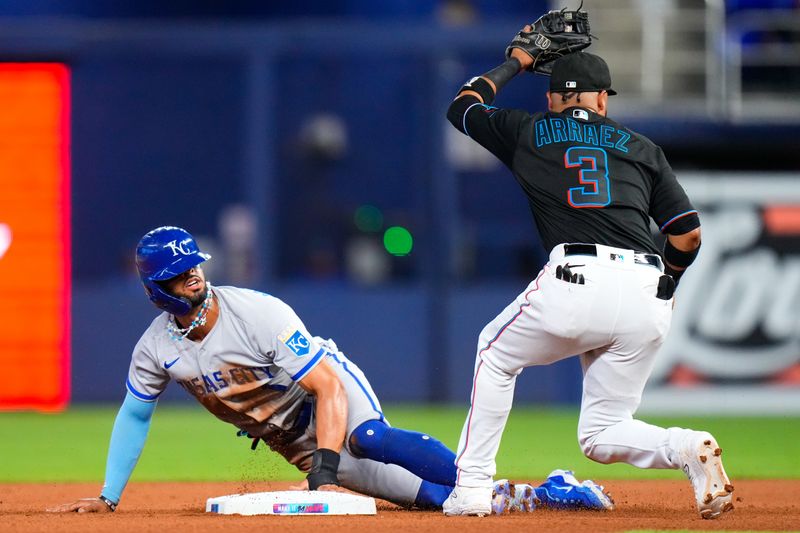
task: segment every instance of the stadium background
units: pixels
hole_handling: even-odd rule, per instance
[[[212,282],[256,287],[290,302],[314,334],[333,338],[365,371],[383,402],[412,404],[407,424],[438,428],[428,420],[448,420],[446,440],[452,446],[468,397],[477,333],[538,271],[545,258],[523,196],[505,169],[446,124],[444,111],[463,80],[497,65],[508,40],[524,22],[551,7],[546,1],[339,1],[294,3],[132,2],[74,2],[5,2],[0,9],[0,92],[6,115],[0,122],[0,293],[0,360],[7,374],[0,391],[0,410],[78,411],[82,425],[99,417],[104,427],[92,441],[105,444],[114,412],[86,406],[121,402],[131,349],[154,315],[134,271],[133,250],[142,233],[164,223],[187,227],[214,256],[207,269]],[[662,145],[676,172],[702,211],[705,244],[698,263],[681,284],[674,326],[642,408],[645,414],[711,415],[710,428],[735,438],[740,426],[724,424],[717,416],[775,416],[772,432],[797,426],[800,403],[800,161],[797,153],[800,136],[800,14],[795,1],[590,1],[586,2],[598,40],[592,50],[607,57],[619,95],[611,101],[610,115]],[[575,360],[526,370],[517,382],[516,404],[565,409],[569,421],[580,398],[580,368]],[[525,75],[509,84],[498,104],[543,110],[546,78]],[[0,416],[5,451],[18,451],[9,441],[19,433],[43,431],[59,419],[5,413]],[[784,455],[768,476],[798,476],[797,444],[786,431],[768,454]],[[93,471],[20,475],[7,463],[3,479],[97,479],[103,462],[94,458]],[[189,398],[174,385],[164,395],[162,407],[185,402]],[[464,407],[423,417],[422,403]],[[64,437],[84,426],[65,426]],[[159,479],[158,465],[144,478]]]

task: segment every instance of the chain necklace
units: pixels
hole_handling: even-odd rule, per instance
[[[173,323],[173,319],[168,320],[166,328],[172,340],[177,341],[181,341],[187,337],[195,328],[205,325],[207,321],[208,313],[213,296],[211,289],[211,284],[207,282],[207,293],[204,301],[197,315],[187,328],[179,328]]]

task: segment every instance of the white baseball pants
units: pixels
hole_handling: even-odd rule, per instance
[[[579,443],[586,456],[601,463],[625,462],[641,468],[679,468],[677,446],[688,430],[676,428],[664,429],[633,419],[657,352],[669,328],[673,301],[655,298],[661,269],[650,265],[637,263],[633,251],[597,245],[597,256],[575,255],[565,257],[563,244],[551,251],[549,261],[534,281],[480,333],[471,396],[471,407],[462,431],[457,453],[458,485],[469,487],[490,487],[496,471],[496,456],[512,402],[516,377],[524,367],[549,364],[574,355],[580,355],[583,371],[583,392],[578,432]],[[571,270],[584,276],[584,285],[559,280],[554,273],[559,265],[569,265]]]

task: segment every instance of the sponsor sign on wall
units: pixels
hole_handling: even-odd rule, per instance
[[[800,412],[800,175],[750,174],[686,175],[680,179],[701,215],[703,241],[699,258],[682,280],[676,298],[676,306],[670,333],[659,355],[642,408],[647,411],[726,412],[731,414]]]
[[[0,363],[5,374],[0,390],[0,409],[27,409],[56,410],[64,407],[69,399],[70,378],[70,238],[69,133],[69,73],[65,65],[34,63],[0,63],[0,177],[0,296]]]

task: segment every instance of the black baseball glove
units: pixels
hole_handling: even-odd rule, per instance
[[[558,11],[551,11],[542,16],[530,25],[532,28],[530,32],[520,31],[512,40],[506,50],[506,58],[510,58],[512,49],[518,48],[525,52],[533,59],[533,63],[527,70],[550,76],[552,69],[552,62],[562,56],[585,49],[593,43],[587,13],[579,9],[575,11],[568,11],[564,9]]]

